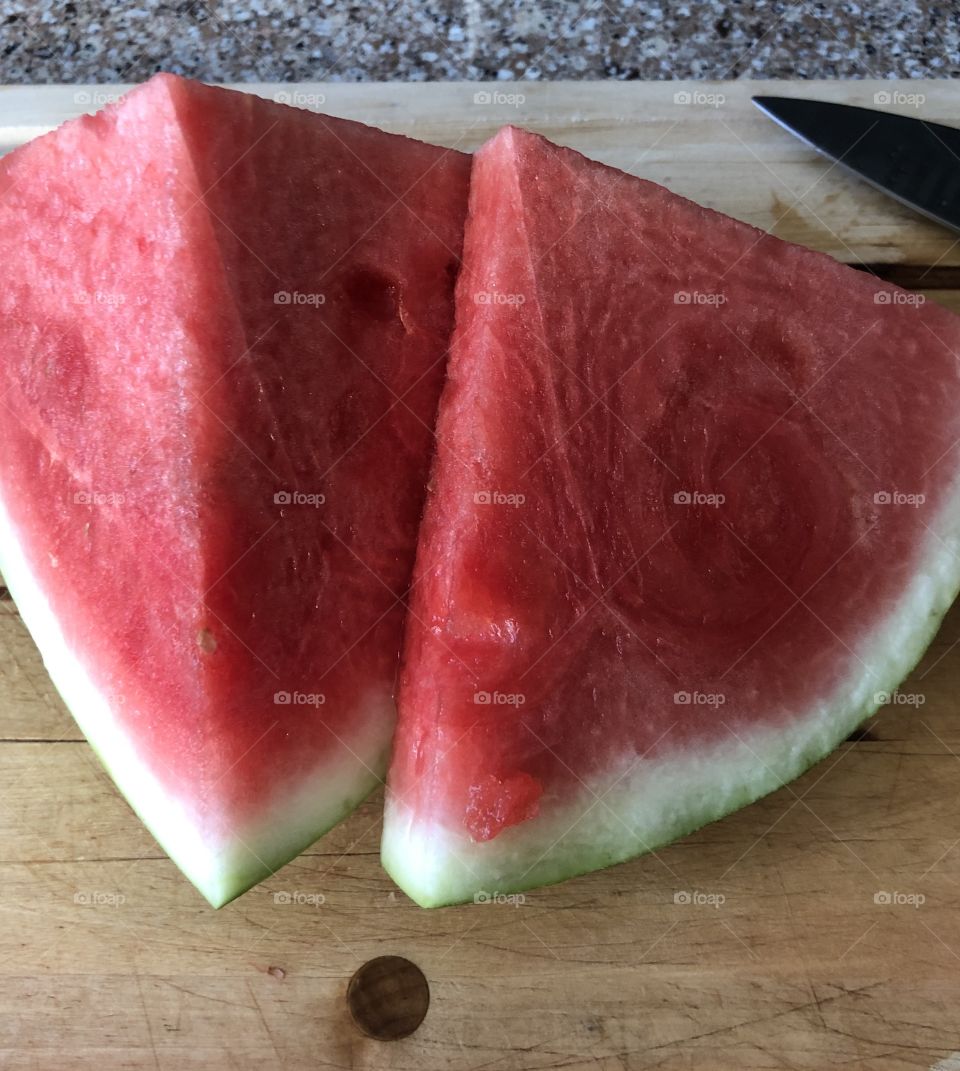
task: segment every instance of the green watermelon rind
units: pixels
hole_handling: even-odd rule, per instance
[[[929,544],[911,583],[898,604],[859,644],[852,664],[864,663],[863,671],[850,677],[839,692],[793,721],[789,729],[760,729],[745,737],[742,731],[707,751],[647,760],[632,755],[566,804],[542,803],[540,817],[506,830],[489,842],[477,843],[432,816],[418,817],[388,790],[383,827],[382,864],[399,886],[422,907],[439,907],[521,892],[570,879],[654,851],[785,786],[828,755],[881,706],[881,695],[893,693],[921,659],[960,589],[960,490],[948,495],[943,538],[931,531]],[[682,787],[700,784],[700,792],[685,791]]]
[[[22,618],[39,649],[50,679],[117,787],[163,849],[214,908],[222,906],[271,875],[335,826],[382,783],[388,757],[392,712],[382,708],[389,698],[371,699],[369,717],[356,719],[360,730],[338,752],[296,784],[279,787],[275,797],[252,822],[213,840],[204,836],[184,802],[165,788],[138,754],[87,669],[66,642],[62,628],[30,567],[4,502],[0,496],[0,571]],[[339,780],[340,791],[330,791]]]

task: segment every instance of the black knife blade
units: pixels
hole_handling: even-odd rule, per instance
[[[960,130],[914,117],[838,103],[784,97],[758,96],[751,98],[757,106],[780,125],[838,164],[909,207],[960,233]]]

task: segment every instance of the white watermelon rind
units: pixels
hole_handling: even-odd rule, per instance
[[[852,664],[859,669],[839,689],[783,728],[730,733],[722,744],[653,761],[631,755],[562,805],[542,800],[539,818],[505,830],[492,840],[479,844],[431,816],[419,816],[387,790],[381,852],[384,867],[402,889],[422,907],[439,907],[525,891],[595,871],[662,847],[749,804],[793,780],[829,754],[880,707],[880,695],[893,693],[919,662],[960,590],[960,489],[953,490],[941,521],[939,538],[931,528],[921,565],[900,600],[858,645]],[[730,719],[730,707],[719,707],[718,718]]]
[[[214,908],[222,906],[269,876],[336,825],[383,782],[394,715],[390,698],[371,699],[366,716],[356,718],[357,731],[297,784],[280,786],[271,802],[262,809],[255,820],[224,834],[207,835],[187,804],[164,787],[140,755],[100,689],[64,637],[63,629],[28,563],[14,524],[0,495],[0,571],[23,620],[38,647],[51,680],[82,731],[124,797],[167,854]]]

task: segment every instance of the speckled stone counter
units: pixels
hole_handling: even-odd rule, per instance
[[[362,5],[336,0],[299,4],[251,0],[115,3],[104,0],[0,0],[0,83],[142,81],[160,68],[213,81],[237,81],[669,78],[952,77],[960,76],[960,6],[956,2],[794,3],[780,2],[648,4],[643,3],[495,0],[390,0]]]

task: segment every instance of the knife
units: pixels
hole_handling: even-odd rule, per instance
[[[960,130],[940,124],[888,112],[837,103],[770,96],[752,97],[754,104],[784,128],[836,163],[912,209],[960,233]]]

